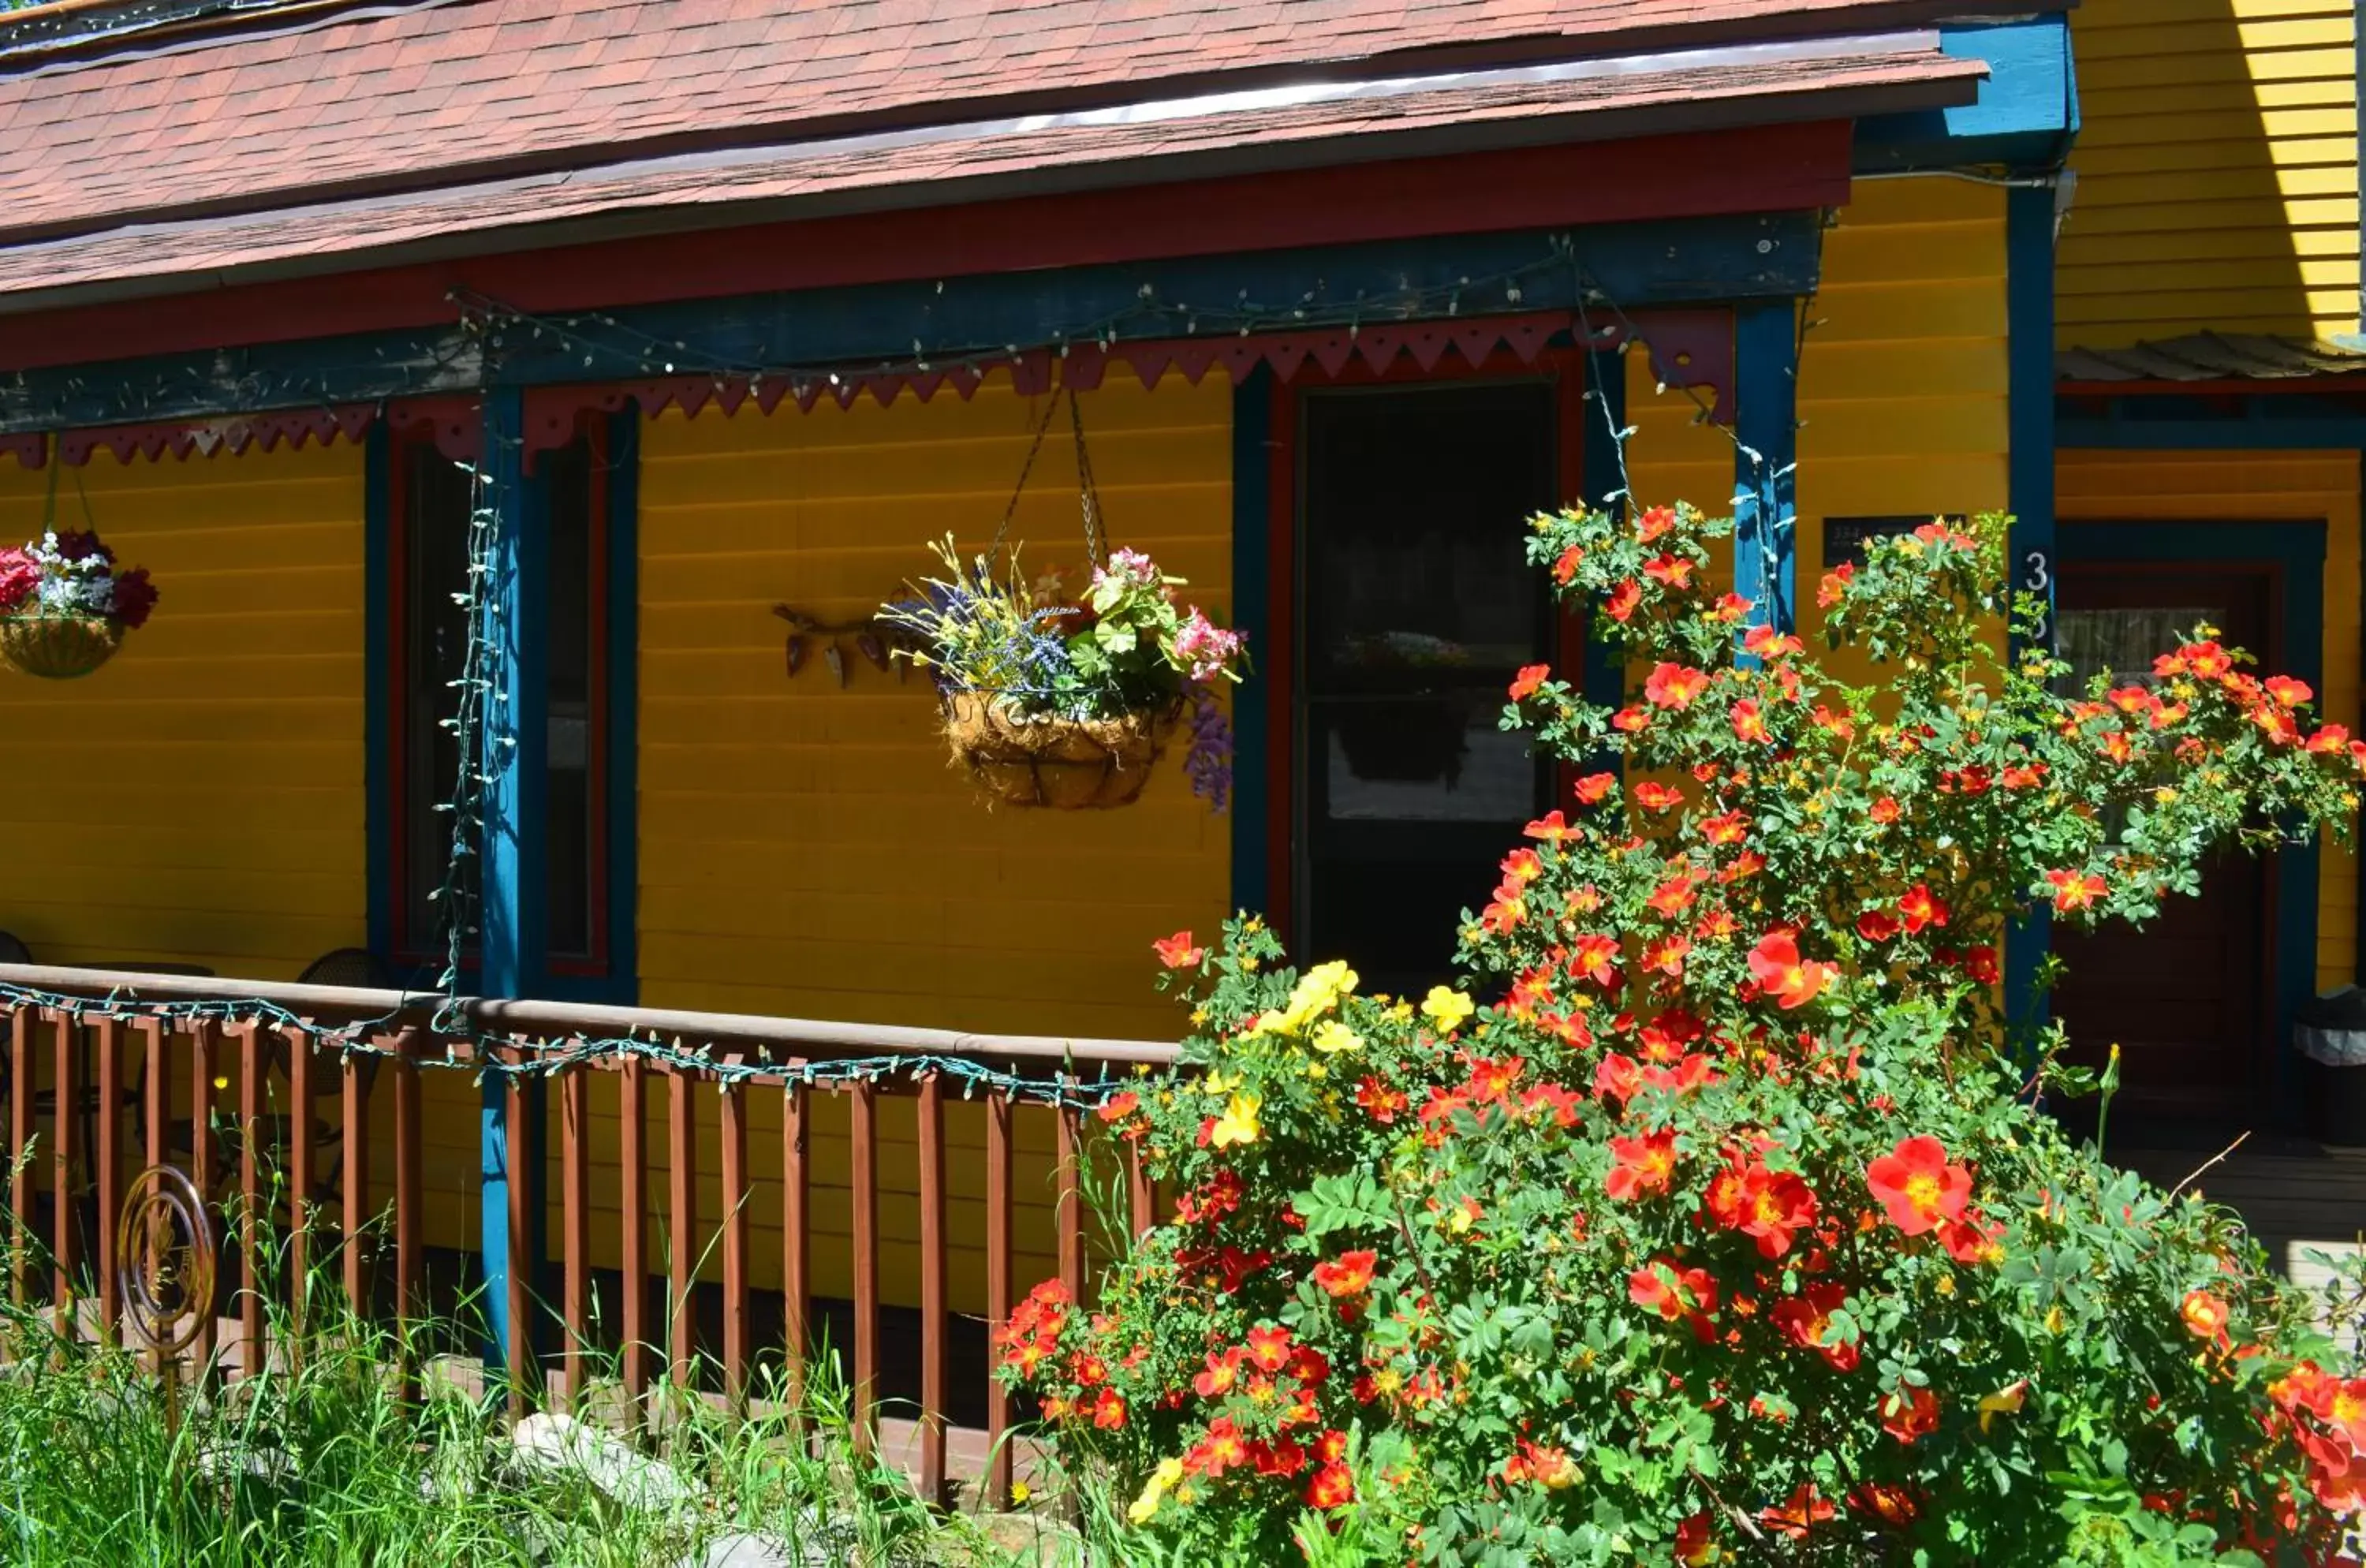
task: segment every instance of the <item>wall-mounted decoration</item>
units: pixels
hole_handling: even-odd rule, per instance
[[[840,622],[826,622],[784,604],[776,604],[771,612],[790,626],[784,647],[785,671],[791,679],[800,674],[818,644],[824,664],[843,687],[849,683],[850,669],[845,649],[849,645],[865,661],[882,673],[893,669],[899,682],[908,679],[908,668],[893,658],[896,648],[912,644],[909,636],[897,626],[879,615]]]
[[[1826,518],[1823,525],[1822,567],[1828,570],[1844,564],[1862,564],[1866,545],[1873,540],[1903,536],[1935,520],[1932,514],[1919,514]],[[1936,520],[1960,526],[1965,520],[1962,514],[1939,514]]]

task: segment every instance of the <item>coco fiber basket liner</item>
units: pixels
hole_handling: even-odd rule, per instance
[[[121,624],[105,617],[60,615],[0,615],[0,661],[24,674],[42,679],[62,680],[85,676],[104,664],[119,649],[124,633]]]
[[[953,762],[965,768],[983,793],[1013,806],[1066,810],[1103,809],[1130,805],[1141,793],[1177,720],[1177,709],[1135,712],[1103,720],[1022,719],[997,708],[990,700],[972,694],[953,694],[945,699],[944,728]]]

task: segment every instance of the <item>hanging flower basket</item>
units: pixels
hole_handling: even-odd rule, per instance
[[[62,680],[87,676],[107,662],[120,647],[125,630],[119,622],[99,616],[33,615],[0,616],[0,660],[19,673],[42,679]]]
[[[1115,717],[1075,720],[1053,716],[1020,717],[978,694],[952,693],[946,697],[943,728],[954,762],[965,768],[983,793],[1008,805],[1065,810],[1104,809],[1129,805],[1140,795],[1176,725],[1177,710],[1127,713]]]
[[[158,597],[144,568],[118,572],[113,553],[92,531],[51,531],[19,549],[0,549],[0,662],[22,674],[49,681],[80,678],[95,671],[117,653],[126,632],[143,626]]]
[[[1212,694],[1219,684],[1237,682],[1246,662],[1241,638],[1176,599],[1182,582],[1137,551],[1103,548],[1081,425],[1072,396],[1090,581],[1075,596],[1056,576],[1031,582],[1018,570],[1015,546],[997,567],[1011,513],[987,552],[964,560],[951,535],[934,547],[948,575],[915,582],[907,598],[883,607],[879,618],[905,638],[894,653],[929,671],[942,701],[942,728],[952,756],[990,800],[1023,807],[1076,810],[1121,807],[1138,799],[1188,706],[1192,716],[1185,770],[1195,791],[1221,811],[1230,784],[1232,748],[1229,724]],[[1049,408],[1035,434],[1038,447],[1052,415]]]

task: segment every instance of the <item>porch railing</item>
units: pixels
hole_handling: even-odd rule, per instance
[[[636,1408],[658,1372],[688,1389],[711,1362],[726,1400],[743,1404],[750,1393],[752,1199],[749,1097],[779,1095],[782,1338],[777,1346],[792,1394],[802,1387],[814,1321],[811,1115],[816,1090],[847,1095],[852,1285],[850,1388],[858,1442],[873,1436],[881,1356],[879,1109],[883,1097],[909,1097],[917,1130],[919,1382],[917,1479],[930,1496],[946,1493],[950,1329],[945,1117],[948,1085],[984,1101],[985,1319],[997,1329],[1013,1305],[1013,1111],[1032,1098],[1056,1118],[1053,1214],[1058,1275],[1081,1297],[1088,1261],[1083,1155],[1093,1082],[1175,1060],[1175,1046],[1155,1042],[988,1034],[783,1018],[506,1000],[39,966],[0,965],[8,1149],[21,1166],[8,1199],[18,1236],[34,1235],[47,1207],[48,1281],[20,1263],[6,1284],[19,1302],[39,1300],[44,1283],[62,1320],[80,1295],[99,1335],[116,1332],[115,1216],[133,1165],[181,1165],[206,1192],[228,1256],[240,1260],[238,1376],[267,1358],[265,1292],[280,1281],[299,1353],[307,1284],[329,1261],[310,1249],[334,1242],[334,1280],[356,1313],[418,1322],[427,1251],[422,1079],[426,1071],[491,1068],[507,1141],[507,1255],[486,1258],[486,1278],[506,1280],[506,1367],[541,1371],[536,1325],[556,1328],[555,1374],[507,1378],[513,1412],[551,1392],[569,1402],[585,1391],[594,1364],[593,1244],[593,1074],[613,1074],[621,1293],[617,1367]],[[701,1258],[698,1167],[710,1156],[720,1168],[721,1343],[702,1353],[693,1301]],[[539,1091],[554,1104],[559,1221],[547,1250],[558,1300],[536,1299]],[[1010,1408],[986,1358],[986,1485],[1008,1495]],[[392,1096],[391,1201],[372,1201],[372,1096]],[[1136,1234],[1152,1223],[1153,1191],[1130,1146],[1123,1150],[1127,1217]],[[665,1191],[652,1195],[648,1111],[664,1096]],[[715,1147],[701,1148],[693,1104],[725,1082]],[[324,1146],[311,1111],[332,1091],[341,1114]],[[288,1181],[285,1231],[274,1233],[273,1164]],[[649,1322],[648,1281],[665,1280],[663,1323]],[[662,1213],[666,1257],[651,1258],[652,1198]],[[627,1038],[660,1043],[647,1053],[582,1046]],[[216,1349],[211,1313],[193,1355],[204,1366]],[[139,1088],[126,1091],[127,1053]]]

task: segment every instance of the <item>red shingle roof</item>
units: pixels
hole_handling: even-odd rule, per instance
[[[1335,161],[1343,152],[1323,145],[1355,136],[1357,157],[1402,156],[1440,129],[1510,145],[1630,133],[1641,117],[1677,111],[1690,127],[1829,116],[1830,95],[1853,89],[1861,102],[1890,110],[1966,98],[1985,67],[1923,46],[1863,54],[1834,45],[1822,53],[1560,80],[1511,83],[1187,114],[1137,122],[972,127],[940,136],[870,138],[683,156],[575,172],[112,231],[0,249],[0,294],[62,290],[107,281],[222,273],[262,264],[324,265],[363,250],[383,258],[418,243],[502,231],[501,248],[546,242],[552,225],[625,209],[664,212],[674,226],[715,221],[699,209],[789,202],[800,212],[881,203],[885,187],[923,188],[933,204],[994,195],[1022,175],[1033,186],[1108,183],[1114,164],[1138,178],[1155,159],[1156,175],[1204,174],[1251,154],[1266,164]]]
[[[2051,8],[2067,0],[463,0],[401,11],[296,17],[277,28],[168,42],[0,75],[0,234],[84,231],[199,209],[263,209],[366,187],[414,186],[620,159],[687,145],[808,139],[881,120],[908,124],[973,119],[1023,100],[1103,101],[1242,73],[1300,75],[1359,60],[1358,74],[1385,74],[1423,51],[1531,58],[1864,30],[1966,12]]]

